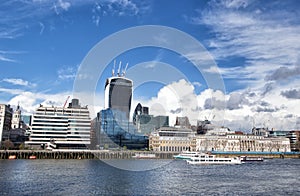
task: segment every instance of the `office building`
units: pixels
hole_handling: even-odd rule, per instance
[[[149,149],[154,151],[161,152],[172,152],[191,151],[195,151],[196,146],[195,133],[197,132],[191,131],[193,130],[187,128],[169,127],[162,127],[157,130],[156,131],[151,133],[149,137]]]
[[[144,107],[139,103],[137,105],[133,115],[133,124],[136,126],[137,130],[138,133],[147,134],[149,134],[154,131],[160,128],[161,127],[168,127],[169,125],[169,117],[167,116],[154,116],[149,114],[149,109],[148,107]]]
[[[191,125],[187,116],[183,117],[176,117],[175,127],[187,128],[191,128]]]
[[[6,134],[11,128],[11,122],[12,118],[13,110],[10,106],[11,105],[1,104],[0,105],[0,145],[1,147],[1,142],[7,140],[6,136],[5,135],[8,135]],[[4,135],[4,139],[3,136],[3,134]]]
[[[114,76],[112,77],[111,77],[106,80],[105,89],[105,108],[107,109],[109,108],[114,110],[115,111],[120,111],[124,112],[128,120],[129,118],[130,110],[131,106],[132,94],[132,88],[133,82],[129,79],[128,79],[123,76]]]
[[[290,131],[287,135],[287,138],[289,138],[290,142],[291,151],[298,151],[299,153],[300,149],[300,130],[292,130],[294,131]]]
[[[68,107],[51,107],[40,105],[36,110],[32,118],[32,122],[31,133],[29,139],[25,144],[33,148],[39,148],[48,144],[51,143],[55,144],[57,148],[87,148],[88,145],[90,145],[90,134],[91,124],[89,112],[87,106],[83,107],[79,105],[79,99],[72,99],[72,101]]]
[[[148,137],[140,133],[138,133],[133,123],[129,121],[130,112],[132,96],[132,88],[133,82],[129,79],[125,78],[126,67],[122,74],[120,74],[120,65],[116,77],[114,74],[114,69],[112,76],[106,80],[105,87],[105,109],[98,112],[97,116],[92,122],[93,148],[97,149],[108,148],[118,148],[139,149],[148,147]]]
[[[96,142],[92,142],[97,145],[92,148],[99,149],[125,148],[130,149],[142,149],[148,147],[148,138],[146,135],[137,133],[136,127],[130,122],[125,118],[126,114],[121,111],[109,109],[105,109],[107,110],[102,110],[98,113],[96,118],[93,121],[93,127],[92,127],[95,137]]]

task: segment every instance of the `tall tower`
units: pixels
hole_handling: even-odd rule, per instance
[[[20,106],[18,105],[16,110],[14,112],[12,118],[11,127],[12,129],[21,128],[20,126],[21,120],[21,113]]]
[[[111,77],[106,80],[105,89],[105,107],[106,109],[110,108],[111,109],[120,111],[125,113],[127,118],[128,120],[129,118],[130,110],[131,106],[132,94],[132,89],[133,83],[131,79],[125,78],[125,75],[126,67],[122,74],[120,74],[120,67],[121,63],[120,63],[117,75],[118,76],[114,76],[114,70],[112,77]]]

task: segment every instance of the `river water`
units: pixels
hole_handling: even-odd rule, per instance
[[[211,165],[199,166],[187,165],[185,161],[179,160],[114,160],[119,163],[133,166],[136,165],[146,165],[157,166],[156,169],[141,171],[131,171],[119,169],[103,162],[99,160],[0,160],[0,195],[300,195],[300,159],[269,159],[259,163],[248,163],[240,165]]]

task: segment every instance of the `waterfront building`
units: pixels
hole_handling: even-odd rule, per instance
[[[93,121],[93,132],[95,132],[95,138],[96,142],[94,142],[96,145],[96,149],[102,149],[121,148],[119,147],[130,149],[143,149],[148,147],[148,136],[144,134],[138,133],[136,128],[133,123],[128,120],[125,113],[121,111],[117,110],[109,109],[105,109],[107,110],[102,110],[98,113],[96,118]]]
[[[173,152],[190,151],[194,151],[196,146],[195,134],[192,130],[187,128],[169,127],[162,127],[157,130],[156,131],[151,133],[149,137],[149,149],[154,151],[163,152]]]
[[[262,129],[258,129],[262,132],[257,132],[257,135],[251,134],[245,134],[242,132],[233,132],[228,128],[221,126],[213,125],[207,120],[203,121],[198,121],[197,127],[197,131],[192,131],[192,129],[188,129],[181,127],[179,130],[179,126],[175,127],[164,127],[150,134],[149,141],[149,148],[155,151],[160,151],[173,152],[189,150],[194,151],[200,151],[205,152],[210,151],[233,152],[290,152],[291,150],[289,138],[282,136],[284,133],[277,131],[270,135],[270,137],[265,137]],[[295,133],[290,136],[294,138]]]
[[[1,104],[0,105],[0,147],[3,140],[4,141],[8,139],[9,138],[5,138],[6,132],[8,132],[11,128],[11,122],[12,118],[13,110],[10,106],[11,105]],[[3,135],[4,133],[4,137],[3,139]]]
[[[90,145],[90,133],[91,125],[89,111],[87,106],[83,107],[79,104],[79,99],[72,99],[72,101],[68,107],[51,107],[40,105],[36,110],[32,118],[32,122],[31,133],[28,141],[24,142],[31,147],[36,148],[46,145],[49,143],[55,143],[58,148],[87,148],[88,145]]]
[[[133,81],[125,77],[125,73],[126,69],[121,75],[119,72],[121,67],[119,65],[117,76],[114,75],[114,69],[112,76],[106,80],[105,87],[105,109],[98,112],[97,117],[93,121],[92,131],[94,136],[93,143],[93,148],[97,149],[118,148],[139,149],[148,147],[148,136],[142,133],[137,132],[137,130],[133,123],[129,121],[130,112],[132,95],[132,89]],[[137,114],[140,110],[144,113],[148,113],[147,109],[142,109],[138,108],[136,112]]]
[[[213,151],[236,152],[244,152],[248,151],[255,152],[291,152],[289,139],[284,137],[273,137],[273,138],[250,134],[228,134],[224,135],[196,135],[196,151]]]

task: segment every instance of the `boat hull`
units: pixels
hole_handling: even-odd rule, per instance
[[[233,165],[242,164],[242,162],[240,161],[223,162],[211,161],[201,161],[197,162],[189,160],[187,160],[187,163],[193,165]]]
[[[262,157],[254,157],[242,156],[241,159],[241,161],[245,163],[248,162],[263,162],[264,160],[264,158]]]
[[[189,160],[187,160],[187,163],[193,165],[231,165],[242,164],[242,162],[240,158],[238,157],[226,158],[220,157],[216,157],[216,155],[206,154],[202,154],[198,157],[193,157]]]

